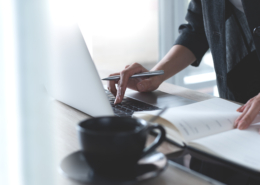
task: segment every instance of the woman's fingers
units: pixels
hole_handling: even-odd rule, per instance
[[[115,96],[116,96],[117,92],[117,90],[115,84],[119,83],[117,82],[119,81],[112,80],[110,81],[108,81],[108,86],[107,87],[110,92]],[[121,73],[115,73],[110,75],[109,76],[121,75],[119,74]]]
[[[237,110],[238,112],[242,112],[243,113],[239,116],[240,117],[236,119],[234,126],[234,128],[237,128],[238,124],[238,122],[242,119],[249,109],[251,105],[254,100],[255,97],[251,98],[251,99],[247,101],[247,103],[242,106],[238,109]]]
[[[244,105],[238,108],[237,111],[239,112],[243,112],[243,111],[246,106],[246,104],[244,104]]]
[[[108,81],[108,85],[107,88],[116,98],[117,92],[116,85],[118,82],[118,80],[110,80],[112,81]],[[120,75],[120,71],[119,73],[115,73],[108,75],[111,76]],[[126,65],[125,68],[126,69],[131,65]]]
[[[243,112],[247,105],[251,104],[255,97],[251,98],[251,99],[247,101],[247,103],[237,109],[238,112]]]
[[[247,104],[244,108],[243,113],[236,119],[234,127],[235,128],[239,127],[238,126],[238,124],[240,121],[245,115],[251,106],[251,104]]]
[[[120,73],[120,79],[118,83],[117,95],[115,100],[115,104],[120,103],[123,99],[128,82],[129,78],[134,74],[149,71],[139,64],[135,63],[127,67]]]
[[[241,130],[248,128],[248,127],[253,121],[259,112],[260,110],[260,95],[256,96],[252,102],[250,107],[249,108],[239,121],[237,127]]]
[[[130,89],[138,91],[137,87],[136,87],[138,83],[142,81],[144,79],[142,78],[130,78],[128,81],[127,88],[131,88]]]
[[[152,91],[158,88],[159,84],[160,83],[155,82],[157,81],[157,76],[153,76],[155,77],[152,77],[144,79],[138,83],[137,83],[136,87],[139,92],[147,92]]]
[[[133,75],[139,73],[145,72],[149,71],[142,66],[142,65],[135,63],[134,64],[126,66],[124,70],[120,73],[120,79],[118,82],[112,81],[110,81],[108,87],[111,92],[115,95],[116,95],[115,101],[114,103],[116,104],[121,102],[122,101],[127,87],[136,90],[140,92],[145,92],[155,90],[159,85],[161,83],[159,78],[156,76],[147,78],[129,78]],[[118,87],[116,90],[115,84],[118,83]],[[111,76],[115,75],[119,75],[116,73],[111,75]]]
[[[258,105],[253,104],[249,109],[247,112],[238,123],[237,127],[241,130],[248,128],[248,127],[253,121],[259,112],[260,110],[260,106]]]

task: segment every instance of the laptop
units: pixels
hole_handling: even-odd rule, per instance
[[[89,115],[93,117],[104,116],[131,116],[136,111],[161,109],[166,106],[171,107],[185,105],[195,102],[191,100],[181,97],[168,94],[158,90],[148,93],[141,93],[127,89],[123,102],[117,105],[113,105],[114,99],[112,94],[104,88],[96,68],[77,22],[72,19],[68,19],[57,22],[53,21],[51,25],[50,40],[52,53],[50,61],[50,80],[45,85],[48,93],[56,99]]]

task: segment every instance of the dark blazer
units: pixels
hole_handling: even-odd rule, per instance
[[[238,62],[248,54],[242,40],[238,34],[238,28],[234,22],[232,15],[234,12],[230,10],[230,4],[228,0],[192,0],[189,5],[186,17],[187,22],[189,23],[181,25],[179,29],[180,34],[175,43],[175,44],[182,45],[190,49],[195,55],[197,60],[191,65],[195,66],[199,65],[204,54],[210,48],[213,57],[216,74],[219,93],[222,98],[233,100],[235,99],[232,93],[228,88],[227,83],[227,73],[234,67],[236,62]],[[221,166],[217,166],[192,157],[191,168],[199,172],[223,182],[232,185],[260,184],[260,182],[255,181],[243,174],[239,174],[227,168]],[[246,17],[247,23],[242,27],[247,27],[246,34],[249,38],[248,39],[249,44],[253,45],[251,50],[256,50],[259,59],[260,61],[260,0],[242,0],[243,5]],[[230,55],[237,55],[232,57],[236,60],[230,60]]]
[[[191,65],[198,66],[205,52],[210,48],[213,57],[220,97],[232,100],[236,100],[227,86],[227,73],[233,68],[234,64],[229,64],[227,59],[230,54],[230,50],[227,50],[226,47],[230,47],[231,49],[244,52],[237,52],[237,61],[238,61],[245,57],[246,49],[243,44],[237,44],[231,47],[225,42],[228,35],[229,40],[236,40],[237,37],[236,32],[238,28],[232,25],[234,25],[231,15],[229,0],[192,0],[189,5],[186,17],[188,24],[181,25],[179,29],[180,34],[175,43],[175,44],[182,45],[190,49],[195,55],[197,60]],[[242,0],[248,26],[249,34],[253,42],[259,58],[260,60],[260,0]],[[227,31],[227,21],[231,26]]]

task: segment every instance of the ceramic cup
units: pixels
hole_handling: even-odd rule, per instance
[[[164,128],[159,125],[149,125],[146,121],[139,119],[120,117],[100,117],[86,120],[79,123],[77,127],[80,145],[87,162],[94,172],[104,176],[119,176],[134,175],[136,165],[139,159],[151,153],[164,141],[166,133]],[[145,149],[147,137],[150,131],[156,129],[160,131],[153,143]]]

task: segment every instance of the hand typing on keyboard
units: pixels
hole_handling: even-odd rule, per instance
[[[111,74],[110,76],[119,75],[120,75],[120,80],[116,81],[109,81],[108,84],[108,90],[116,97],[114,103],[115,104],[121,103],[123,99],[125,92],[126,88],[128,88],[141,92],[148,92],[157,89],[162,82],[160,76],[147,77],[137,78],[129,78],[133,75],[139,73],[146,72],[149,70],[145,69],[141,64],[135,63],[131,65],[127,65],[124,70],[118,73]],[[118,89],[116,89],[116,84],[118,84]]]
[[[131,117],[134,112],[136,111],[140,111],[155,110],[159,109],[158,107],[141,102],[127,97],[124,97],[121,103],[116,104],[116,105],[114,104],[115,98],[109,91],[105,90],[106,93],[109,101],[116,116],[123,117]]]

